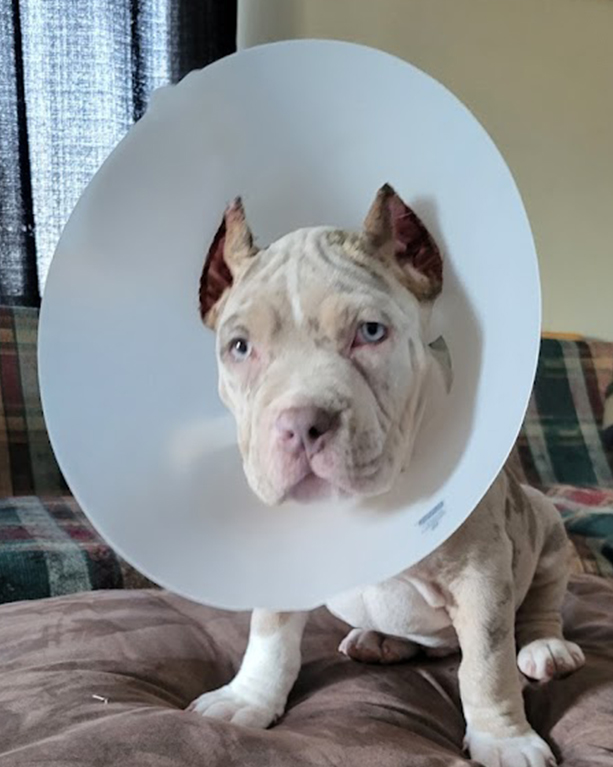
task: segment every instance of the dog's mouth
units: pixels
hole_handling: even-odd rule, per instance
[[[286,485],[276,503],[282,503],[286,501],[294,501],[302,503],[308,503],[320,501],[332,498],[338,500],[346,499],[355,495],[363,495],[365,488],[357,480],[353,482],[344,481],[341,476],[337,477],[327,464],[320,464],[316,461],[309,461],[305,458],[303,464]],[[371,479],[374,472],[371,472],[365,479]]]
[[[309,471],[306,475],[287,490],[283,500],[291,500],[306,503],[325,499],[334,493],[333,485],[328,481],[316,475],[313,471]]]

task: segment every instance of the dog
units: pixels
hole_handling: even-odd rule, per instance
[[[429,416],[433,393],[445,386],[442,371],[425,339],[432,305],[442,288],[443,264],[438,247],[421,220],[388,184],[380,189],[358,234],[323,226],[292,231],[265,249],[256,248],[240,198],[229,206],[206,259],[200,283],[200,313],[206,325],[216,331],[220,397],[235,417],[245,473],[252,490],[268,505],[294,499],[306,502],[326,496],[372,496],[388,492],[410,461],[417,432]],[[585,662],[581,648],[563,637],[560,612],[569,574],[569,543],[557,509],[539,492],[520,485],[505,467],[472,514],[452,536],[425,559],[383,583],[332,599],[327,606],[332,613],[353,627],[338,648],[351,659],[385,665],[410,660],[420,649],[435,657],[460,651],[459,686],[466,726],[465,744],[472,758],[489,767],[539,767],[556,764],[548,744],[529,726],[523,704],[520,671],[531,680],[546,680],[571,673]],[[238,675],[223,688],[202,694],[189,708],[205,716],[264,729],[281,716],[301,666],[301,638],[308,615],[255,610],[252,614],[248,646]]]

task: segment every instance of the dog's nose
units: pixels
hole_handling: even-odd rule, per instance
[[[297,453],[304,450],[308,455],[312,455],[320,450],[337,427],[339,420],[338,413],[314,406],[290,408],[284,411],[277,417],[276,426],[279,441],[284,450],[291,453]]]

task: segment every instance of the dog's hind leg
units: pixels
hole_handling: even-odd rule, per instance
[[[353,629],[343,640],[339,646],[338,650],[352,659],[367,663],[390,664],[406,661],[415,656],[419,650],[419,646],[408,640],[398,637],[389,636],[383,633],[371,630]]]
[[[531,501],[536,507],[536,512],[549,515],[552,520],[540,556],[535,575],[526,597],[518,610],[516,618],[516,637],[518,649],[517,664],[524,675],[534,680],[545,680],[570,674],[585,663],[584,656],[579,646],[566,640],[563,635],[561,610],[567,586],[569,569],[569,542],[557,510],[551,515],[553,504],[541,494],[529,493]]]

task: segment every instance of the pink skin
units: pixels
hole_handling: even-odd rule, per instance
[[[290,488],[286,496],[301,501],[311,501],[329,494],[331,490],[330,483],[314,474],[312,460],[318,454],[324,452],[334,435],[340,420],[338,414],[311,406],[284,409],[275,420],[275,447],[283,456],[283,462],[293,461],[294,465],[290,469],[290,476],[301,470],[305,475]]]

